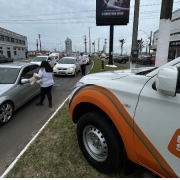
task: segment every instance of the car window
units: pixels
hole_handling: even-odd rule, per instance
[[[14,84],[19,74],[20,70],[19,68],[0,68],[0,84]]]
[[[66,58],[62,58],[59,62],[58,60],[58,64],[75,64],[75,63],[74,59]]]
[[[32,73],[38,73],[39,69],[39,66],[37,65],[32,65],[30,66]]]
[[[47,57],[36,57],[31,61],[35,62],[39,62],[46,61]]]
[[[33,76],[33,74],[29,66],[27,67],[25,67],[22,72],[21,74],[21,78],[26,79],[32,78]]]

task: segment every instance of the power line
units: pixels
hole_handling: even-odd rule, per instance
[[[86,12],[84,13],[90,12],[94,12],[97,10],[85,10],[83,11],[66,12],[58,13],[42,14],[38,14],[36,15],[34,14],[28,15],[14,16],[1,17],[1,19],[4,18],[2,19],[7,18],[22,17],[29,17],[30,15],[30,17],[47,16],[55,15],[70,14],[82,13]],[[145,5],[140,5],[140,7],[146,7],[153,6],[162,5],[160,4],[143,4]],[[177,3],[179,3],[180,1],[176,1],[178,2],[174,2],[174,4]],[[132,8],[134,8],[134,6],[129,7]]]

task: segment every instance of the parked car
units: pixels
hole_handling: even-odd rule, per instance
[[[137,61],[138,64],[142,64],[143,65],[147,64],[151,65],[152,64],[151,60],[151,56],[140,56]]]
[[[53,74],[56,75],[71,75],[76,76],[77,72],[81,71],[80,70],[80,65],[76,57],[63,57],[62,59],[57,62],[53,69]]]
[[[51,67],[55,67],[54,66],[56,62],[56,58],[55,60],[54,56],[38,56],[34,58],[30,63],[31,63],[35,64],[40,65],[42,61],[48,61],[51,66]]]
[[[127,56],[115,56],[117,57],[113,57],[114,62],[119,63],[125,63],[126,65],[127,61],[129,61],[129,57]]]
[[[151,64],[155,64],[155,56],[152,56],[151,59]]]
[[[180,115],[180,57],[160,67],[144,67],[124,70],[120,70],[97,73],[87,75],[80,79],[74,87],[69,97],[69,109],[70,117],[77,126],[77,139],[81,150],[87,161],[97,170],[102,173],[112,173],[118,171],[122,165],[127,173],[130,162],[138,164],[153,172],[153,176],[157,175],[161,177],[180,177],[180,173],[179,169],[180,165]]]
[[[40,91],[39,84],[35,84],[32,86],[30,85],[30,81],[33,80],[33,73],[35,72],[37,73],[39,69],[39,66],[37,65],[25,62],[23,64],[22,62],[20,63],[1,64],[0,69],[0,125],[4,125],[9,122],[12,118],[14,111],[15,111],[35,96],[40,93]]]
[[[7,57],[9,56],[4,55],[0,55],[0,63],[2,63],[13,62],[15,60],[12,58]]]

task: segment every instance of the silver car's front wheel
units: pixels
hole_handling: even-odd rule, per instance
[[[0,107],[0,125],[3,125],[9,122],[12,117],[13,113],[13,106],[11,102],[7,102],[3,103]]]

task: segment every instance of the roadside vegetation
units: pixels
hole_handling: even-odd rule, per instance
[[[68,101],[64,105],[49,123],[27,150],[21,157],[17,162],[13,168],[6,177],[11,178],[122,178],[129,177],[133,178],[142,176],[142,168],[138,167],[128,176],[124,176],[122,169],[117,173],[108,175],[99,173],[88,164],[82,154],[78,146],[76,135],[76,125],[72,123],[69,117],[68,108]],[[101,68],[101,64],[99,59],[94,59],[94,66],[90,73],[100,72]],[[124,69],[124,66],[117,65],[117,68],[107,67],[106,65],[104,71],[111,70],[120,69]]]

